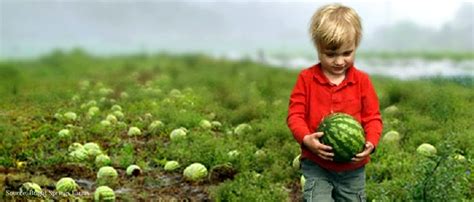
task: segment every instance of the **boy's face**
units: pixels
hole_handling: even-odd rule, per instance
[[[333,77],[337,77],[345,75],[346,70],[353,65],[354,61],[354,57],[356,48],[354,41],[350,43],[346,43],[342,44],[342,46],[337,49],[329,49],[323,46],[320,46],[318,52],[319,60],[320,60],[323,72],[328,76]]]

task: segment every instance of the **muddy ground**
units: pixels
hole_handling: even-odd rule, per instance
[[[225,180],[231,180],[236,173],[231,170],[222,169],[211,173],[208,179],[198,182],[190,182],[185,180],[180,173],[153,172],[149,172],[141,173],[136,176],[126,176],[125,170],[117,169],[119,176],[118,184],[112,186],[116,194],[117,201],[147,201],[151,200],[156,201],[212,201],[209,195],[209,187],[217,185]],[[0,167],[0,201],[26,201],[35,197],[33,196],[19,196],[14,194],[19,192],[21,185],[25,182],[31,181],[40,185],[43,190],[43,194],[48,198],[56,200],[67,198],[67,196],[60,196],[54,191],[56,181],[63,177],[72,177],[80,187],[78,191],[72,195],[82,199],[93,200],[93,195],[95,188],[96,173],[89,167],[79,164],[66,164],[47,167],[30,168],[27,170],[22,170],[11,168]],[[288,201],[301,201],[301,187],[298,181],[294,181],[286,186],[290,191]]]

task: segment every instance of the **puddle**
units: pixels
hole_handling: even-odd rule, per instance
[[[76,183],[81,187],[86,189],[87,190],[92,190],[96,188],[94,188],[95,186],[95,182],[90,180],[84,179],[75,179]]]
[[[141,175],[134,177],[127,176],[119,169],[119,174],[120,185],[114,191],[119,201],[146,201],[152,199],[158,201],[212,201],[209,197],[209,187],[217,184],[228,179],[232,179],[237,172],[228,165],[224,164],[220,166],[216,166],[211,170],[209,179],[198,182],[192,182],[186,181],[180,173],[174,172],[173,173],[163,172],[158,169],[143,172]],[[92,199],[96,187],[95,180],[95,173],[89,168],[83,166],[61,165],[53,166],[49,169],[43,168],[35,170],[34,174],[32,172],[0,174],[0,178],[3,182],[2,185],[6,190],[17,191],[22,183],[33,180],[42,183],[43,192],[48,193],[54,193],[55,188],[54,183],[62,176],[71,176],[80,187],[78,193],[88,193],[80,197],[86,200]],[[288,184],[285,188],[289,193],[289,201],[301,201],[301,187],[298,180]],[[50,199],[59,200],[59,196],[49,194]],[[23,199],[12,197],[6,199],[22,200]]]
[[[120,194],[125,195],[132,192],[134,190],[127,188],[120,188],[114,191],[116,194]]]

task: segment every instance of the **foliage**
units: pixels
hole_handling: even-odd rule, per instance
[[[57,51],[38,59],[18,61],[4,61],[0,63],[0,121],[0,167],[41,176],[60,167],[70,167],[95,170],[91,177],[86,175],[86,179],[94,181],[98,165],[94,165],[96,154],[109,154],[110,162],[104,163],[116,169],[117,184],[138,189],[143,194],[130,196],[123,192],[117,193],[117,198],[143,200],[152,193],[143,190],[165,189],[176,184],[186,166],[198,161],[207,168],[230,163],[236,175],[214,183],[204,180],[190,186],[194,187],[183,195],[192,194],[194,189],[206,186],[206,192],[214,201],[284,201],[289,199],[294,184],[299,184],[301,172],[291,166],[300,149],[286,125],[287,102],[298,72],[293,70],[273,68],[247,61],[230,61],[198,55],[139,55],[104,57],[94,57],[79,51],[70,53]],[[474,111],[474,86],[471,78],[431,78],[404,81],[374,76],[373,82],[379,96],[384,126],[384,134],[393,130],[399,133],[395,142],[381,141],[366,168],[368,200],[390,201],[395,200],[458,201],[474,199],[473,183],[474,129],[472,115]],[[142,184],[133,187],[134,179],[124,178],[128,165],[138,164],[146,175],[135,178],[142,183],[147,178],[169,177],[155,185]],[[69,154],[81,143],[94,143],[86,162],[84,152],[76,153],[77,161],[71,161]],[[436,156],[427,157],[415,154],[417,147],[424,142],[437,148]],[[180,166],[173,173],[161,169],[171,160],[179,162]],[[187,135],[172,141],[170,137],[172,130],[184,128]],[[127,135],[132,126],[140,129],[141,135]],[[57,133],[66,128],[72,135],[61,138]],[[53,174],[61,177],[69,175],[69,170]],[[455,155],[463,155],[466,161],[458,161]],[[79,184],[81,189],[94,190],[83,185]],[[241,123],[251,127],[242,127],[235,132]],[[49,188],[41,184],[43,190]],[[301,194],[299,186],[296,193]],[[26,179],[22,183],[34,180]]]

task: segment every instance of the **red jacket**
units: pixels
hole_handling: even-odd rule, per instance
[[[325,116],[335,112],[343,112],[351,115],[360,122],[364,129],[367,141],[371,142],[375,146],[377,146],[382,130],[382,123],[377,95],[371,82],[367,74],[358,70],[354,67],[351,67],[347,70],[345,79],[338,86],[331,84],[320,68],[320,64],[316,64],[309,68],[302,70],[298,77],[290,98],[287,123],[297,142],[301,145],[302,151],[302,158],[308,158],[322,167],[336,172],[351,170],[358,168],[369,162],[369,158],[356,163],[351,162],[347,163],[337,163],[325,160],[312,153],[302,144],[304,136],[315,132],[319,124]]]

